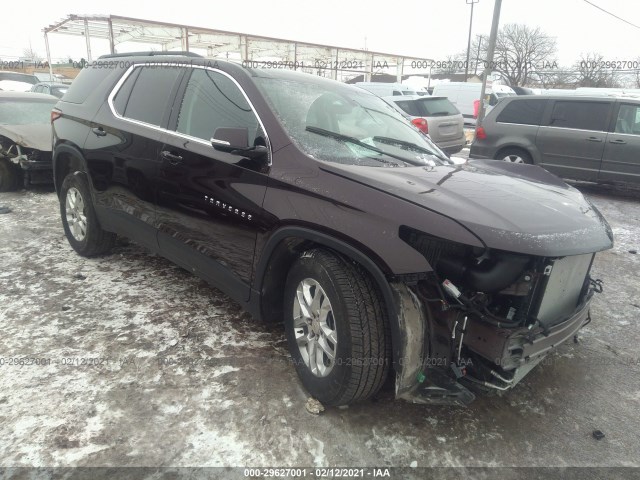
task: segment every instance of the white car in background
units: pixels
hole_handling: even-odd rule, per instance
[[[33,75],[14,72],[6,72],[0,71],[0,90],[5,91],[10,91],[25,92],[30,90],[39,81],[37,77]]]

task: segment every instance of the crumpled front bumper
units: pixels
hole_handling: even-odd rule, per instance
[[[476,396],[464,385],[472,383],[464,375],[464,369],[459,368],[445,350],[436,348],[432,332],[436,331],[433,315],[414,292],[406,284],[392,283],[398,317],[400,340],[397,344],[396,379],[396,397],[415,403],[428,404],[465,405],[474,400]],[[568,318],[546,329],[538,327],[532,331],[527,328],[500,329],[471,318],[464,341],[465,347],[505,370],[513,372],[512,382],[497,390],[506,390],[514,386],[551,351],[574,336],[589,320],[589,307],[594,291],[590,289],[584,300]],[[483,342],[478,339],[492,338],[492,342]]]

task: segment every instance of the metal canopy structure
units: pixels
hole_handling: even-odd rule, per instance
[[[91,38],[108,40],[110,53],[124,53],[128,50],[118,51],[118,47],[128,43],[142,43],[159,47],[159,51],[197,51],[209,57],[251,62],[251,66],[258,67],[262,66],[282,68],[292,68],[344,81],[358,75],[363,75],[367,82],[374,73],[395,73],[397,81],[401,81],[404,68],[412,62],[431,63],[431,59],[376,52],[318,44],[219,30],[112,15],[77,15],[73,14],[43,29],[48,63],[52,65],[48,34],[61,34],[85,37],[87,60],[92,61]]]

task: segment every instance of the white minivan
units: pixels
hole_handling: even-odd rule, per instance
[[[447,97],[457,108],[463,115],[465,124],[475,125],[478,112],[480,96],[482,87],[481,83],[449,82],[437,84],[434,88],[432,95]],[[516,95],[515,91],[506,85],[487,85],[485,93],[486,102],[485,107],[487,113],[495,106],[502,97]]]
[[[367,82],[356,82],[355,86],[362,88],[381,97],[407,95],[417,95],[417,92],[411,87],[397,83]]]

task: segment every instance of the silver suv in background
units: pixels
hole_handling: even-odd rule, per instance
[[[383,97],[383,99],[410,118],[412,123],[424,133],[428,134],[436,145],[447,154],[458,153],[466,144],[466,138],[464,134],[464,120],[462,115],[459,111],[446,97],[420,96],[399,96]]]
[[[483,159],[499,159],[511,162],[536,164],[563,178],[595,182],[607,182],[640,183],[640,99],[617,97],[546,96],[542,97],[522,96],[503,99],[486,117],[481,125],[476,130],[476,136],[470,150],[470,158]]]

